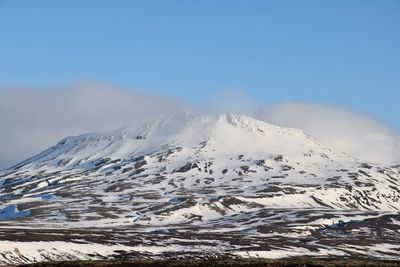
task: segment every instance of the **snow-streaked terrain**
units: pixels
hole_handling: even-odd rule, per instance
[[[7,263],[39,261],[53,259],[113,257],[123,251],[128,255],[175,253],[192,253],[210,250],[214,253],[254,256],[279,257],[295,255],[365,255],[375,257],[398,258],[400,243],[400,168],[365,162],[346,154],[329,149],[299,130],[278,127],[244,116],[225,114],[213,117],[179,114],[171,117],[129,125],[114,131],[69,137],[36,156],[0,173],[0,262]],[[326,228],[318,230],[319,226],[340,220],[353,222],[338,229]],[[68,242],[68,247],[56,242]],[[73,249],[81,246],[89,249]],[[99,245],[98,252],[93,251]]]

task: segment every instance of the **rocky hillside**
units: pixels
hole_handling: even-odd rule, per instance
[[[277,221],[310,219],[314,225],[329,223],[334,219],[352,218],[362,213],[376,216],[376,212],[397,213],[400,209],[400,168],[365,162],[348,155],[330,149],[299,130],[278,127],[249,117],[226,114],[214,117],[179,114],[171,117],[129,125],[114,131],[88,134],[66,138],[47,150],[5,171],[0,173],[0,218],[3,222],[12,221],[15,227],[60,227],[66,229],[92,227],[137,227],[158,233],[190,227],[203,227],[222,232],[232,229],[243,231],[252,231],[264,225],[268,212],[278,212]]]

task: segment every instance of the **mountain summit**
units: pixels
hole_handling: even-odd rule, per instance
[[[217,116],[197,116],[186,113],[180,113],[173,116],[153,121],[146,121],[125,126],[115,131],[87,134],[65,138],[56,145],[34,157],[15,166],[11,169],[18,169],[28,165],[34,168],[42,166],[70,168],[90,168],[87,164],[96,160],[107,158],[114,160],[125,160],[149,154],[169,148],[178,147],[184,149],[190,154],[190,150],[200,146],[197,152],[206,157],[216,151],[220,154],[259,154],[270,155],[285,154],[292,156],[311,150],[329,151],[310,137],[298,130],[279,127],[245,116],[241,116],[230,114],[224,114]]]

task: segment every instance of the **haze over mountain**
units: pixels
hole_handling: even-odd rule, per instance
[[[52,87],[4,86],[0,88],[0,119],[2,127],[0,134],[0,169],[7,168],[49,146],[66,136],[96,131],[112,130],[126,124],[140,121],[144,119],[156,119],[163,115],[169,115],[182,111],[187,111],[207,115],[227,112],[239,113],[244,112],[248,115],[280,126],[298,128],[330,147],[369,161],[392,165],[398,164],[400,155],[399,143],[400,138],[397,131],[363,114],[342,108],[326,105],[290,102],[266,107],[256,105],[246,94],[227,92],[200,106],[174,97],[164,96],[139,91],[127,90],[103,83],[87,82],[63,87]]]

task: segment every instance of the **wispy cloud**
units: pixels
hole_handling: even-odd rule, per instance
[[[238,91],[225,91],[215,97],[206,108],[200,108],[174,97],[156,95],[138,91],[122,89],[108,84],[91,82],[92,83],[78,83],[70,86],[45,88],[22,86],[14,86],[0,87],[0,169],[8,167],[51,146],[64,137],[88,132],[115,129],[125,124],[139,120],[150,119],[182,111],[188,111],[212,114],[224,112],[244,113],[274,124],[301,129],[314,137],[330,148],[350,154],[366,160],[388,164],[400,164],[400,138],[399,133],[383,124],[365,115],[337,107],[305,103],[285,103],[267,107],[256,107],[251,99]]]
[[[400,164],[400,136],[398,132],[385,125],[369,116],[350,110],[333,106],[308,103],[292,103],[288,102],[275,105],[270,107],[260,108],[257,112],[257,116],[261,119],[268,122],[282,126],[301,129],[315,138],[325,145],[335,150],[347,153],[365,160],[386,164]]]
[[[91,82],[89,83],[79,83],[71,86],[46,88],[19,86],[0,87],[0,123],[1,127],[0,136],[0,169],[5,168],[45,149],[66,136],[81,134],[87,132],[114,129],[131,122],[144,119],[149,119],[184,110],[190,109],[184,102],[174,97],[155,95],[139,91],[125,90],[108,84]]]

